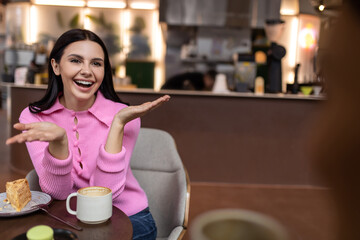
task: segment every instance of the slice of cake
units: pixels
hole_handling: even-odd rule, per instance
[[[7,198],[10,203],[14,209],[18,212],[22,210],[21,209],[25,207],[27,203],[31,200],[31,194],[28,181],[24,178],[25,179],[19,179],[11,182],[7,182],[6,185],[6,190]]]

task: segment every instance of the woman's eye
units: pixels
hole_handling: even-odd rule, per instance
[[[99,62],[93,62],[93,65],[101,67],[99,66],[101,66],[103,65]]]
[[[70,62],[75,63],[80,63],[80,60],[76,59],[70,59]]]

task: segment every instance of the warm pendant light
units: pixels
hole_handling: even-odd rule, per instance
[[[299,13],[299,0],[281,0],[280,13],[282,15],[298,15]]]

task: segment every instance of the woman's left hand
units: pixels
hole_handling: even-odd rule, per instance
[[[153,110],[161,105],[165,102],[169,101],[170,97],[169,95],[165,95],[151,102],[147,102],[140,105],[127,107],[119,111],[116,115],[114,119],[114,121],[118,121],[119,124],[123,126],[130,121],[139,117],[143,116],[152,110]]]
[[[115,116],[112,123],[105,146],[105,150],[109,153],[117,153],[122,150],[123,138],[123,133],[125,125],[130,121],[143,116],[150,111],[160,106],[165,102],[169,101],[170,96],[166,95],[151,102],[147,102],[137,106],[130,106],[120,110]]]

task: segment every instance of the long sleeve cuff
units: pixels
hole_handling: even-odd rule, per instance
[[[124,146],[123,145],[121,152],[114,154],[109,153],[105,151],[105,145],[101,145],[100,147],[99,156],[97,162],[97,167],[102,171],[112,173],[123,171],[126,167],[126,160],[125,162],[126,150]]]
[[[51,155],[49,151],[48,146],[44,152],[44,158],[42,164],[44,169],[49,172],[55,175],[65,175],[71,172],[71,171],[73,167],[72,163],[73,155],[72,157],[72,153],[69,149],[69,155],[66,159],[62,160],[56,158]]]

